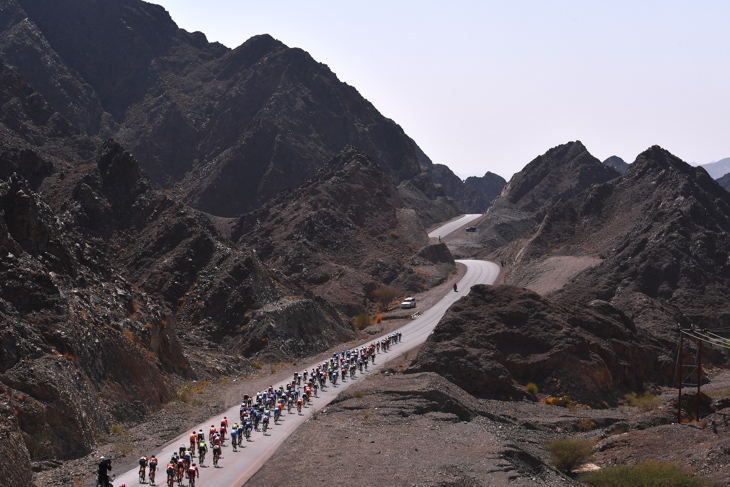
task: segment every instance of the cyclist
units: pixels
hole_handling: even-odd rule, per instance
[[[214,444],[213,447],[213,458],[214,466],[217,466],[220,456],[221,452],[221,448],[219,444]]]
[[[171,462],[167,464],[166,470],[167,474],[167,480],[168,486],[172,486],[174,482],[175,467],[175,463]]]
[[[144,482],[145,478],[145,473],[148,462],[148,457],[147,457],[143,455],[139,460],[139,466],[140,464],[139,472],[140,482]]]
[[[158,462],[154,454],[150,457],[148,464],[149,466],[149,473],[150,483],[153,484],[154,482],[155,477],[156,469]]]
[[[195,480],[197,476],[199,479],[199,472],[198,468],[194,462],[188,469],[187,474],[188,472],[189,486],[190,487],[194,487],[195,485]]]
[[[270,411],[267,409],[266,409],[264,414],[263,421],[263,431],[266,432],[268,428],[270,415]]]
[[[209,432],[209,442],[212,442],[212,439],[214,435],[215,435],[217,431],[214,425],[211,425]]]
[[[195,446],[197,438],[197,433],[194,431],[193,431],[190,436],[190,450],[193,451],[195,450]]]
[[[184,473],[186,467],[184,458],[180,457],[179,456],[177,463],[177,469],[176,471],[178,484],[182,481]]]
[[[224,442],[227,429],[227,425],[222,422],[221,425],[219,432],[220,430],[220,435],[221,443]]]
[[[232,443],[233,451],[237,451],[237,443],[238,429],[238,425],[236,424],[235,423],[231,431],[231,439]]]
[[[204,442],[205,436],[201,428],[198,432],[197,435],[197,443],[199,443]]]
[[[205,454],[207,453],[208,449],[208,448],[205,442],[204,441],[198,443],[198,450],[201,466],[203,465],[204,461]]]
[[[179,457],[183,457],[185,452],[187,449],[188,448],[184,445],[181,445],[179,448]]]
[[[190,466],[192,458],[192,451],[188,450],[186,450],[183,456],[183,457],[185,461],[186,468]]]
[[[299,398],[297,401],[297,409],[299,413],[301,413],[303,400],[301,399],[303,398]]]
[[[274,422],[276,423],[279,419],[281,411],[281,404],[279,401],[276,406],[274,410]]]

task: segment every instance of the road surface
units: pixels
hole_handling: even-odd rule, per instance
[[[265,435],[261,431],[252,433],[251,441],[244,441],[238,452],[233,452],[227,440],[218,467],[212,467],[212,452],[206,454],[206,465],[200,469],[200,477],[196,482],[196,486],[238,487],[244,484],[274,453],[283,442],[302,424],[311,417],[313,411],[321,409],[334,399],[340,392],[357,383],[364,377],[385,367],[389,360],[423,343],[435,327],[451,304],[466,294],[474,284],[493,284],[500,274],[500,267],[492,262],[471,260],[458,260],[468,268],[458,285],[459,292],[449,292],[436,304],[399,329],[402,335],[402,341],[392,346],[390,352],[381,353],[376,356],[376,364],[371,366],[364,374],[357,374],[357,378],[331,385],[320,391],[309,406],[304,408],[299,415],[294,407],[291,413],[283,412],[279,424],[273,425]],[[156,484],[164,486],[166,478],[165,467],[172,455],[180,446],[189,444],[189,432],[162,447],[162,451],[156,451],[159,464]],[[211,424],[219,426],[223,416],[228,416],[230,426],[239,419],[239,406],[235,406],[225,412],[194,427],[195,431],[201,429],[207,434]],[[139,485],[138,472],[136,468],[117,476],[114,482],[115,487]],[[301,369],[310,370],[317,367],[321,361],[308,364]],[[372,342],[379,341],[383,337],[373,337]],[[274,384],[276,389],[282,384]],[[187,479],[182,485],[187,486]]]
[[[443,237],[467,225],[477,219],[483,216],[483,214],[466,214],[434,230],[427,235],[431,238]]]

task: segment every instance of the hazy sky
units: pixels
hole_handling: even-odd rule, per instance
[[[493,171],[507,179],[549,148],[573,140],[581,140],[600,161],[614,154],[631,163],[645,148],[658,144],[688,162],[707,163],[730,156],[730,1],[537,1],[416,1],[404,0],[336,1],[152,0],[165,7],[182,29],[204,32],[208,38],[234,48],[255,34],[268,33],[291,47],[301,47],[355,88],[384,115],[399,123],[435,163],[445,164],[462,177]]]

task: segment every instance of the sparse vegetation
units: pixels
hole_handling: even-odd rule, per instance
[[[31,453],[31,457],[32,461],[40,461],[52,457],[53,449],[49,437],[43,432],[38,432],[32,436],[33,446]]]
[[[582,419],[578,421],[578,426],[582,431],[587,432],[593,430],[596,426],[595,422],[587,418]]]
[[[667,462],[647,461],[631,466],[618,466],[587,473],[579,478],[592,487],[652,487],[656,486],[667,487],[699,487],[711,485],[706,480],[695,476],[689,469]]]
[[[321,413],[321,411],[317,410],[313,410],[311,414],[312,419],[314,420],[318,420]]]
[[[378,304],[380,310],[386,309],[390,303],[397,299],[401,294],[400,290],[392,286],[381,284],[368,293],[370,299]]]
[[[593,452],[594,441],[568,438],[557,438],[544,445],[544,449],[551,454],[551,460],[558,470],[566,473],[570,473],[576,468],[589,460]]]
[[[362,391],[357,391],[354,393],[354,397],[359,399],[364,397],[364,395]]]
[[[532,382],[531,382],[526,385],[524,391],[533,396],[536,396],[538,392],[538,388],[536,384]]]
[[[650,411],[656,409],[663,402],[661,398],[652,394],[653,384],[649,383],[644,384],[645,391],[640,395],[634,392],[624,396],[629,406],[635,407],[644,412]]]
[[[367,313],[361,313],[354,318],[354,324],[357,330],[363,330],[372,324],[371,316]]]

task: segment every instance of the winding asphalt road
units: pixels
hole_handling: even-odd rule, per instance
[[[443,237],[467,225],[477,219],[483,216],[483,214],[466,214],[430,232],[428,235],[431,238]]]
[[[227,441],[218,467],[212,467],[212,453],[206,455],[206,465],[200,469],[200,477],[196,482],[197,487],[238,487],[243,485],[274,453],[281,444],[302,424],[311,417],[313,411],[321,409],[334,399],[340,392],[357,383],[365,376],[383,368],[392,359],[424,342],[450,306],[461,297],[475,284],[493,284],[499,275],[500,267],[492,262],[471,260],[458,260],[468,268],[465,274],[458,283],[459,292],[449,292],[436,304],[399,329],[402,335],[402,341],[392,346],[390,352],[377,354],[376,364],[355,379],[340,382],[335,386],[330,385],[319,392],[310,405],[304,408],[299,415],[293,407],[291,414],[284,411],[278,424],[272,425],[266,435],[259,431],[252,434],[251,441],[243,441],[244,447],[233,453],[229,440]],[[158,472],[157,485],[165,485],[165,465],[181,444],[189,444],[188,433],[164,445],[162,451],[156,452],[160,465]],[[223,416],[229,417],[229,424],[235,422],[239,416],[239,407],[235,406],[225,412],[193,428],[197,430],[202,429],[206,435],[211,424],[219,425]],[[115,487],[139,485],[138,473],[136,468],[117,476],[114,482]],[[302,369],[310,370],[322,361],[318,361],[307,365]],[[455,229],[465,225],[468,221],[454,227],[456,221],[446,225]],[[447,233],[440,228],[433,232]],[[383,337],[373,337],[373,343]],[[182,485],[187,486],[187,479]]]

